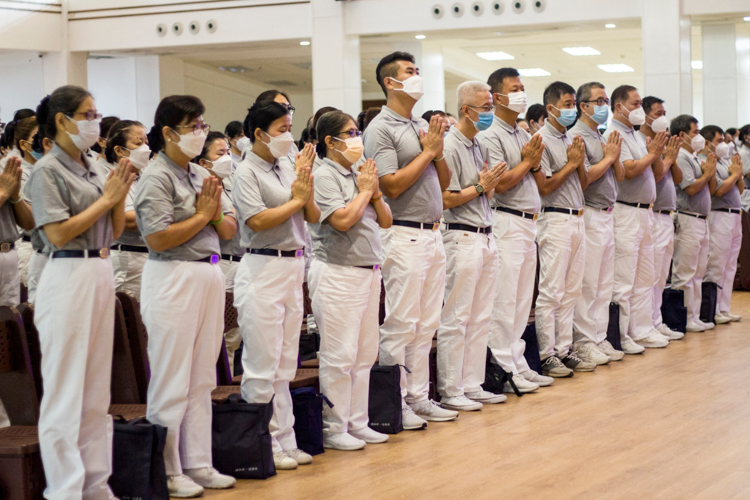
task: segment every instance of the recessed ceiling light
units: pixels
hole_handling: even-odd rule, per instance
[[[415,39],[417,39],[421,40],[426,38],[426,36],[424,35],[417,35],[416,34]]]
[[[571,55],[576,56],[583,56],[600,55],[601,53],[597,50],[591,47],[568,47],[561,49],[565,52]]]
[[[616,28],[616,25],[611,23],[607,23],[609,24],[605,24],[605,28],[610,28],[608,29]]]
[[[691,65],[692,69],[701,69],[703,68],[703,64],[701,60],[697,60],[695,61],[691,61]]]
[[[597,67],[606,72],[612,73],[629,72],[634,72],[633,68],[625,64],[601,64]]]
[[[477,56],[481,58],[489,61],[508,60],[513,60],[514,56],[508,54],[500,51],[494,52],[484,52],[476,53]]]
[[[743,17],[743,20],[747,22],[750,22],[750,16],[747,16]]]
[[[527,68],[525,69],[518,69],[519,75],[526,77],[532,77],[549,76],[552,74],[547,71],[540,68]]]
[[[309,41],[301,41],[300,44],[302,46],[309,46],[311,42]]]

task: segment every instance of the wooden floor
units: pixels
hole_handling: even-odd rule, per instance
[[[557,380],[553,386],[521,398],[509,397],[505,404],[487,406],[480,412],[464,413],[453,423],[430,423],[426,431],[404,431],[383,445],[371,445],[359,452],[327,451],[296,471],[282,471],[266,481],[240,481],[234,490],[207,492],[210,499],[404,499],[593,499],[750,499],[750,292],[734,292],[733,312],[744,315],[743,322],[718,326],[710,332],[689,334],[665,349],[648,349],[644,355],[626,356],[625,360],[598,368],[594,373],[577,374],[571,379]]]

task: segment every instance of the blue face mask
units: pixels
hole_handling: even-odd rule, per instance
[[[478,131],[483,131],[489,128],[492,124],[494,120],[494,112],[478,112],[479,121],[473,122]]]
[[[36,151],[31,151],[30,153],[33,158],[37,161],[41,159],[43,157],[43,153],[40,153]]]
[[[558,118],[550,114],[561,126],[566,127],[570,126],[575,122],[577,118],[577,114],[575,109],[559,109],[555,107],[562,115]]]
[[[600,106],[596,105],[594,108],[594,115],[589,115],[591,118],[593,120],[600,125],[605,123],[608,119],[609,107],[605,105]]]

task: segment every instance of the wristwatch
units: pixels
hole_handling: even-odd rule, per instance
[[[530,169],[530,170],[532,173],[536,173],[540,171],[541,170],[541,166],[538,166],[538,167]]]
[[[482,183],[477,183],[475,186],[476,191],[480,194],[480,195],[484,193],[485,190],[484,189],[483,185],[480,184]]]

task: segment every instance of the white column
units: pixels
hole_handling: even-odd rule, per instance
[[[428,42],[422,42],[422,53],[420,69],[420,74],[424,81],[424,95],[421,100],[422,104],[424,110],[440,110],[449,112],[455,116],[455,110],[450,110],[446,109],[445,83],[442,48],[438,45],[432,44]]]
[[[160,101],[160,87],[159,56],[135,56],[135,63],[136,114],[137,120],[144,124],[148,130],[153,126],[154,113]]]
[[[313,106],[315,110],[325,106],[333,106],[355,116],[361,111],[362,104],[359,35],[348,36],[345,32],[344,21],[344,2],[332,2],[328,0],[312,0],[313,25],[311,45],[312,57]]]
[[[643,1],[642,28],[642,40],[644,87],[641,92],[642,97],[652,95],[665,100],[665,106],[670,118],[680,114],[692,114],[691,36],[691,26],[690,19],[683,16],[682,0]]]
[[[69,50],[68,0],[62,0],[60,22],[62,23],[61,34],[60,51],[50,52],[43,54],[43,74],[44,90],[46,94],[50,94],[57,88],[64,85],[75,85],[87,88],[88,84],[87,67],[88,52],[73,52]]]
[[[748,46],[748,34],[746,30],[737,29],[733,23],[724,25],[703,25],[702,30],[702,54],[703,68],[702,72],[703,84],[704,124],[716,125],[726,128],[740,126],[748,122],[750,112],[747,108],[750,103],[750,84],[749,80],[750,66],[750,50]]]

